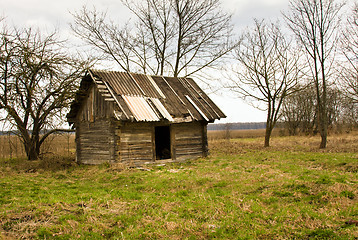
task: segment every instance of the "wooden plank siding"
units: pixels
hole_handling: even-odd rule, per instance
[[[116,125],[113,118],[114,103],[109,101],[105,101],[103,97],[95,85],[92,85],[88,93],[88,95],[77,116],[77,120],[75,125],[76,129],[76,144],[77,148],[76,153],[77,161],[86,164],[100,164],[106,162],[116,162],[116,140],[115,127]]]
[[[150,162],[163,162],[163,160],[156,160],[155,145],[155,132],[154,130],[156,126],[166,126],[160,123],[152,123],[148,122],[146,123],[124,123],[118,127],[117,131],[118,158],[120,162],[130,165],[139,165]],[[192,123],[170,124],[171,157],[170,161],[182,161],[195,158],[202,157],[207,155],[207,147],[206,124],[195,122]]]
[[[199,122],[191,122],[193,123],[172,124],[172,132],[174,132],[174,140],[173,147],[175,150],[175,160],[180,161],[201,157],[206,155],[203,150],[204,149],[203,145],[205,145],[205,138],[203,129],[206,125]],[[206,136],[206,131],[205,134]]]
[[[79,112],[78,117],[78,121],[82,122],[83,121],[93,122],[97,119],[108,119],[112,117],[113,117],[113,112],[115,108],[115,106],[114,102],[110,101],[105,101],[105,99],[94,84],[92,86],[88,92],[89,92],[88,96],[82,107]]]
[[[76,125],[76,133],[77,155],[77,161],[81,163],[88,164],[100,164],[105,162],[109,162],[114,163],[116,159],[115,158],[115,136],[111,121],[107,119],[103,119],[101,120],[97,120],[94,122],[81,122]]]
[[[154,145],[153,136],[153,125],[146,123],[126,123],[120,126],[120,135],[117,135],[118,153],[118,158],[120,162],[125,163],[129,165],[139,165],[145,162],[150,162],[154,161],[155,157],[155,152],[153,152],[153,143]]]

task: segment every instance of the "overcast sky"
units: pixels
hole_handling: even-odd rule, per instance
[[[41,0],[0,0],[0,15],[5,16],[8,24],[13,24],[17,26],[36,27],[52,32],[54,28],[58,29],[62,37],[71,39],[72,37],[69,25],[72,21],[72,17],[70,13],[81,9],[82,5],[93,6],[99,9],[108,11],[109,17],[119,22],[126,22],[130,16],[129,11],[121,5],[119,0],[61,0],[57,1]],[[268,18],[275,20],[281,16],[281,11],[287,10],[288,0],[222,0],[222,5],[225,10],[233,13],[233,21],[238,32],[253,23],[253,18]],[[262,122],[266,121],[266,113],[255,109],[238,98],[230,97],[225,94],[225,96],[210,95],[215,102],[224,112],[229,117],[219,122]]]

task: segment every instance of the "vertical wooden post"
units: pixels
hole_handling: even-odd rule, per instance
[[[116,127],[115,134],[115,147],[116,157],[115,157],[117,162],[122,162],[121,149],[121,125],[119,121],[117,121],[116,124],[115,129]]]
[[[203,122],[202,125],[202,145],[203,153],[203,157],[207,157],[209,153],[208,147],[207,130],[207,122]]]
[[[116,136],[116,124],[114,119],[110,119],[108,123],[109,125],[109,146],[110,162],[112,163],[116,162],[116,152],[117,146],[116,148],[117,143]]]

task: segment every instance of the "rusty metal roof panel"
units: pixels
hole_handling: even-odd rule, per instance
[[[156,91],[160,97],[164,99],[166,98],[164,93],[163,92],[159,87],[158,85],[154,80],[152,76],[147,75],[148,79],[151,83]]]
[[[209,106],[208,107],[205,101],[204,102],[202,96],[194,89],[192,87],[186,80],[185,78],[178,78],[178,80],[185,89],[187,94],[186,97],[200,114],[204,119],[208,121],[213,120],[217,117]],[[190,96],[190,98],[187,97]]]
[[[116,89],[117,93],[123,95],[132,95],[141,96],[144,94],[143,93],[138,85],[133,80],[129,73],[117,73],[117,77],[114,79],[113,80],[113,84],[117,84]],[[119,93],[122,91],[123,91],[123,93]]]
[[[165,79],[164,77],[158,76],[152,76],[153,81],[154,81],[165,96],[165,99],[161,99],[161,101],[169,113],[175,117],[181,117],[184,115],[189,114],[186,108],[185,103],[183,104],[178,97],[177,98],[174,92],[175,91],[171,86]]]
[[[123,95],[123,98],[126,103],[131,111],[136,121],[161,121],[155,112],[148,103],[144,97],[131,96],[127,96]]]
[[[186,96],[185,96],[194,107],[206,121],[209,121],[209,119],[194,102],[187,94]]]

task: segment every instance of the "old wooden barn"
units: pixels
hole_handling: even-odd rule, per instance
[[[207,124],[217,119],[224,118],[224,114],[191,78],[178,78],[109,71],[90,70],[83,78],[75,99],[67,116],[67,120],[76,130],[77,161],[86,164],[98,164],[106,162],[115,163],[123,163],[129,165],[141,165],[145,163],[157,161],[179,161],[206,156],[208,152],[207,135]]]

